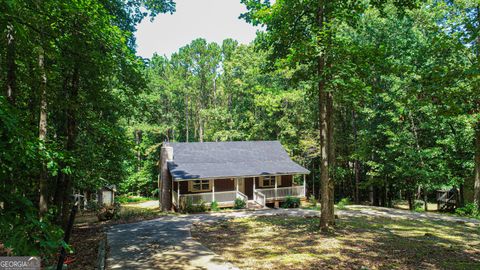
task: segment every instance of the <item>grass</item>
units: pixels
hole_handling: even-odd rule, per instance
[[[158,200],[149,200],[151,201],[146,201],[139,203],[132,203],[122,204],[120,211],[117,216],[115,216],[112,222],[115,223],[130,223],[145,220],[157,218],[162,216],[175,214],[177,213],[170,213],[162,212],[159,207],[159,203]]]
[[[226,220],[211,224],[198,224],[193,227],[192,234],[199,241],[237,266],[242,269],[384,269],[480,269],[480,229],[478,225],[447,222],[391,219],[370,217],[344,217],[337,221],[337,227],[332,234],[321,234],[318,227],[318,218],[275,216]]]
[[[159,199],[153,198],[139,196],[135,196],[121,195],[115,198],[116,201],[122,204],[132,203],[136,203],[150,201],[157,200]]]
[[[409,206],[407,201],[396,201],[394,205],[394,207],[400,209],[409,210]],[[427,205],[428,208],[428,212],[436,212],[438,211],[437,206],[437,204],[435,203],[428,202]],[[424,208],[422,204],[422,207],[419,209],[418,210],[422,212],[424,211]]]

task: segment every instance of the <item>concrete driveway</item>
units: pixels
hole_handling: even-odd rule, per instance
[[[135,223],[115,225],[110,228],[107,233],[107,238],[109,249],[109,253],[107,257],[107,269],[197,269],[228,270],[238,269],[196,241],[192,239],[190,232],[191,225],[195,222],[200,221],[204,222],[215,221],[220,219],[242,217],[261,215],[271,215],[280,214],[286,210],[272,210],[247,211],[224,213],[190,215],[174,216],[167,216],[152,220]]]
[[[191,238],[190,229],[194,222],[211,222],[222,219],[256,216],[280,215],[299,216],[319,216],[319,211],[296,209],[269,209],[265,210],[233,212],[224,212],[209,214],[186,215],[176,216],[167,216],[152,220],[135,223],[112,226],[107,233],[107,237],[109,248],[109,254],[107,258],[107,269],[113,269],[201,269],[224,270],[237,268]],[[361,206],[349,206],[347,210],[340,210],[335,212],[340,216],[372,216],[401,219],[428,219],[438,221],[472,223],[478,226],[480,222],[477,220],[437,214],[416,213],[408,211],[388,208]]]

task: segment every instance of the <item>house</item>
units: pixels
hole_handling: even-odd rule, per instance
[[[311,172],[293,161],[278,141],[239,141],[237,142],[222,142],[164,143],[162,148],[161,169],[161,176],[159,183],[159,188],[165,209],[178,209],[182,202],[188,200],[197,205],[202,201],[208,204],[215,200],[221,208],[233,206],[235,198],[240,198],[246,201],[248,205],[264,207],[268,204],[272,204],[276,206],[288,196],[305,198],[305,175]],[[303,175],[303,179],[297,177],[298,182],[304,182],[300,185],[295,184],[294,177]]]

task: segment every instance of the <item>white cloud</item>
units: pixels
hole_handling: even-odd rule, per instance
[[[176,0],[176,12],[172,14],[159,14],[152,23],[147,18],[139,25],[136,33],[137,43],[137,54],[143,57],[150,58],[156,52],[161,55],[165,55],[169,56],[183,46],[189,43],[196,38],[205,38],[207,41],[220,43],[226,38],[233,38],[244,44],[249,43],[255,38],[256,28],[242,20],[237,18],[246,10],[244,6],[239,0]]]

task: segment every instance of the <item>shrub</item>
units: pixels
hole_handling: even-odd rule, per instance
[[[212,201],[210,205],[210,210],[213,211],[219,211],[218,202],[216,201]]]
[[[461,216],[474,217],[480,217],[480,209],[478,209],[474,203],[469,203],[464,206],[465,207],[457,208],[455,211],[455,213]]]
[[[89,200],[91,201],[88,201],[86,207],[87,211],[98,212],[102,207],[102,205],[98,204],[98,202],[93,200]]]
[[[349,198],[348,197],[344,197],[346,198],[343,198],[339,201],[337,205],[338,209],[342,209],[340,210],[346,209],[346,206],[351,204],[351,202]]]
[[[54,224],[54,209],[50,210],[43,218],[38,218],[39,214],[33,203],[25,197],[14,194],[0,194],[0,201],[5,202],[9,202],[7,207],[0,209],[0,256],[23,256],[27,255],[32,256],[39,256],[44,260],[54,259],[61,245],[68,249],[66,250],[72,250],[63,240],[64,233],[60,226]]]
[[[282,208],[296,208],[300,206],[300,198],[295,197],[287,196],[285,200],[282,205]]]
[[[414,211],[417,212],[423,212],[424,210],[424,202],[419,200],[415,200],[414,203]]]
[[[104,206],[100,208],[97,212],[97,216],[99,221],[103,221],[110,220],[119,215],[120,211],[120,205],[119,203],[115,203],[112,205]]]
[[[243,199],[239,198],[236,198],[234,202],[234,209],[242,209],[246,207],[246,203]]]
[[[180,211],[183,213],[192,213],[205,212],[207,211],[207,207],[205,203],[205,201],[201,200],[200,201],[198,204],[194,204],[192,199],[189,197],[187,197],[186,200],[182,201],[180,204]]]
[[[309,203],[311,207],[316,207],[317,205],[317,200],[313,194],[308,198]]]

